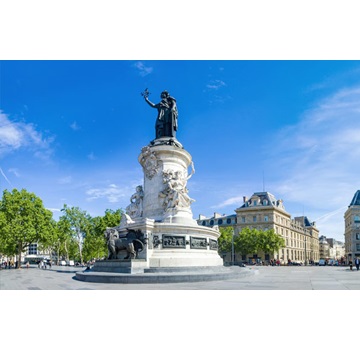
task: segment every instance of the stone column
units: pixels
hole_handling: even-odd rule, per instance
[[[164,144],[153,145],[144,147],[138,159],[144,171],[144,188],[143,211],[143,218],[153,219],[156,222],[162,222],[191,225],[197,225],[196,221],[193,217],[190,205],[193,200],[188,196],[186,185],[189,176],[188,169],[192,162],[192,158],[190,154],[181,147]],[[176,196],[176,200],[172,203],[172,196]],[[182,176],[182,180],[178,178]]]

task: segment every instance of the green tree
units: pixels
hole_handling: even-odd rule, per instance
[[[285,240],[272,229],[270,230],[263,231],[263,230],[259,231],[259,249],[265,253],[272,253],[272,254],[280,249],[285,247]]]
[[[254,254],[258,252],[259,250],[259,242],[260,244],[259,235],[259,231],[255,229],[251,229],[247,227],[243,228],[235,238],[235,242],[234,243],[235,247],[235,251],[240,253],[243,255]]]
[[[230,253],[232,250],[232,244],[234,231],[232,227],[221,227],[219,228],[220,232],[220,236],[218,239],[218,252],[221,254]]]
[[[247,227],[243,229],[235,239],[235,248],[236,252],[239,252],[244,255],[253,254],[259,254],[260,252],[269,253],[273,253],[286,246],[283,238],[277,234],[276,234],[274,230],[263,230],[251,229]]]
[[[83,243],[86,236],[91,230],[91,216],[87,212],[82,210],[78,207],[69,207],[65,204],[63,209],[61,211],[63,212],[62,218],[65,228],[70,228],[69,234],[73,240],[77,243],[78,251],[78,256],[81,263],[83,263],[83,257],[82,253],[83,247]],[[69,257],[69,249],[71,246],[71,240],[69,245],[67,247],[67,253]]]
[[[115,211],[107,209],[104,216],[97,216],[92,219],[92,226],[91,230],[87,236],[85,237],[84,244],[83,254],[86,261],[92,260],[94,258],[98,259],[102,257],[106,257],[108,252],[106,244],[106,240],[104,236],[104,232],[107,227],[114,227],[120,224],[121,217],[121,213],[122,213],[120,209]]]
[[[52,227],[51,223],[52,217],[52,212],[44,208],[42,200],[34,194],[26,191],[25,189],[19,190],[13,188],[12,192],[5,190],[0,204],[0,246],[0,250],[8,256],[17,255],[18,266],[20,269],[21,253],[33,242],[43,243],[47,241],[52,233]]]

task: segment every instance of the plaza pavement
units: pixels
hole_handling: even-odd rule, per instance
[[[279,267],[271,266],[258,266],[250,267],[253,273],[251,275],[239,274],[239,278],[219,281],[155,284],[110,284],[83,282],[79,281],[74,278],[76,272],[85,270],[84,268],[76,267],[66,267],[54,266],[50,269],[40,269],[35,266],[29,268],[0,270],[0,290],[360,290],[360,272],[355,269],[351,271],[349,267],[329,266],[283,266]],[[235,267],[241,270],[245,268]]]

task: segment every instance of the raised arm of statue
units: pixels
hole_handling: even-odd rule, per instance
[[[157,108],[157,106],[149,100],[147,96],[144,96],[145,101],[152,107],[155,108]]]

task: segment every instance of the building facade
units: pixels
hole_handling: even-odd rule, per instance
[[[330,258],[330,246],[327,240],[326,236],[320,236],[319,241],[319,255],[320,259],[325,259],[325,260]]]
[[[345,246],[344,242],[338,241],[332,238],[326,238],[326,239],[329,244],[329,253],[330,259],[341,261],[343,261],[345,258]]]
[[[355,259],[355,257],[360,257],[360,190],[357,190],[349,206],[344,215],[345,227],[345,255],[348,262]]]
[[[233,226],[235,236],[245,227],[254,228],[260,230],[268,230],[272,229],[284,239],[286,247],[272,254],[265,254],[261,252],[251,256],[242,256],[236,255],[237,260],[247,261],[255,259],[259,259],[263,261],[278,260],[285,265],[288,261],[306,263],[315,262],[319,260],[319,231],[316,227],[315,222],[310,222],[306,216],[291,218],[291,215],[286,211],[282,200],[277,200],[270,192],[256,192],[249,199],[244,196],[243,205],[235,210],[236,215],[229,215],[229,216],[217,214],[210,218],[199,216],[198,224],[208,226]]]

